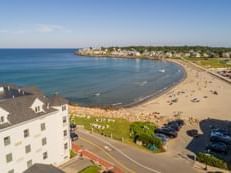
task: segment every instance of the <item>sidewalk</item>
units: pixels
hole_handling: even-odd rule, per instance
[[[81,149],[81,147],[80,147],[76,144],[72,144],[72,148],[74,152],[78,153],[80,156],[88,159],[93,161],[95,163],[100,165],[106,170],[111,170],[115,173],[123,173],[123,171],[119,168],[115,166],[111,163],[110,162],[103,159],[91,152],[85,149]]]

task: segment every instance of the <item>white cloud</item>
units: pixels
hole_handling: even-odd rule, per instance
[[[64,27],[60,25],[56,25],[44,24],[37,24],[36,26],[36,30],[37,32],[46,33],[57,31],[67,31]]]

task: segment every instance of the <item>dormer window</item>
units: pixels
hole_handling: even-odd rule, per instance
[[[35,109],[36,114],[37,113],[40,112],[40,106],[36,106]]]
[[[4,116],[1,116],[0,119],[0,124],[5,122],[5,120]]]
[[[44,112],[43,108],[44,104],[40,99],[36,98],[32,104],[31,107],[32,110],[36,113]]]
[[[9,112],[6,111],[0,107],[0,124],[9,123],[8,118]]]

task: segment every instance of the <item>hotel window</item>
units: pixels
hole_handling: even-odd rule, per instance
[[[42,123],[41,126],[41,131],[43,131],[47,128],[46,127],[45,123]]]
[[[25,129],[27,130],[24,130],[24,138],[29,137],[29,129]]]
[[[65,150],[68,149],[68,143],[66,143],[65,142],[64,147]]]
[[[43,160],[47,159],[48,157],[48,156],[47,152],[44,152],[43,155]]]
[[[14,169],[12,169],[7,172],[9,173],[14,173]]]
[[[64,130],[63,133],[64,137],[68,136],[67,135],[67,130]]]
[[[26,147],[25,145],[25,153],[27,153],[31,152],[31,145],[27,145]]]
[[[40,112],[40,106],[36,106],[38,107],[35,107],[35,112],[37,112],[35,113]]]
[[[62,107],[62,111],[65,111],[66,109],[66,105],[63,105]]]
[[[4,138],[4,144],[5,146],[10,145],[11,141],[10,142],[10,137],[8,136]]]
[[[3,115],[2,117],[1,115],[0,119],[0,123],[4,123],[5,120]]]
[[[27,161],[27,168],[30,168],[32,165],[32,160],[28,160],[30,161]]]
[[[43,146],[47,144],[47,140],[44,136],[44,138],[42,138],[42,144]]]
[[[66,123],[67,121],[67,117],[65,115],[63,118],[63,123]]]
[[[6,155],[6,162],[8,163],[12,161],[13,159],[12,153],[10,153]]]

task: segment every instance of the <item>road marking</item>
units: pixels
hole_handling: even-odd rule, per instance
[[[122,167],[128,171],[132,173],[136,173],[134,171],[124,165],[115,158],[110,154],[107,152],[102,148],[96,144],[83,137],[80,137],[80,139],[96,147],[102,151],[107,155],[118,164]]]
[[[132,162],[140,167],[141,167],[149,171],[156,173],[161,173],[160,171],[153,169],[142,164],[133,159],[119,149],[114,146],[110,143],[103,140],[97,136],[91,134],[83,130],[79,131],[86,134],[87,134],[95,138],[103,143],[107,144],[108,145],[115,150],[125,157]]]

